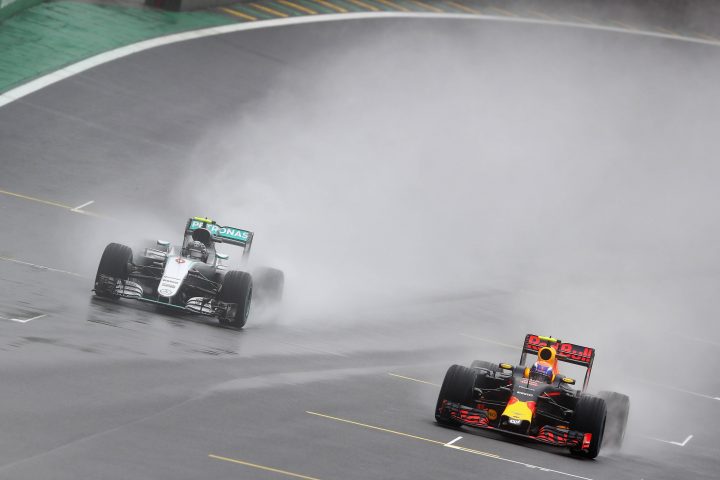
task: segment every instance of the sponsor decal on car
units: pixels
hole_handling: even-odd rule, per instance
[[[249,240],[251,232],[242,229],[231,227],[222,226],[214,224],[204,224],[203,222],[196,220],[192,220],[189,227],[190,230],[195,230],[201,228],[206,228],[212,235],[234,240],[245,242]]]
[[[165,276],[162,279],[157,292],[164,296],[172,296],[175,292],[180,283],[180,279]]]

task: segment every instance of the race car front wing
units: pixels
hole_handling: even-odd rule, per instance
[[[536,435],[530,435],[517,432],[492,426],[488,411],[481,409],[464,406],[444,400],[439,408],[438,415],[448,418],[468,426],[494,431],[558,447],[577,448],[584,450],[589,448],[591,440],[591,434],[548,425],[540,427]]]
[[[98,281],[98,287],[106,291],[111,292],[118,297],[133,299],[145,302],[158,304],[207,316],[227,317],[231,309],[235,304],[223,302],[219,302],[212,298],[200,297],[192,297],[188,299],[184,306],[162,301],[159,299],[148,298],[140,284],[129,280],[122,280],[107,276],[101,275]]]

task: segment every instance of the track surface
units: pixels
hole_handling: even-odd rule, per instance
[[[0,317],[31,321],[23,323],[0,319],[0,360],[2,367],[0,479],[73,479],[288,478],[289,473],[320,479],[417,478],[491,478],[524,479],[711,478],[717,474],[719,450],[712,438],[720,429],[717,400],[667,391],[670,402],[682,402],[694,438],[684,447],[649,440],[641,434],[681,442],[687,433],[663,429],[662,423],[630,434],[624,453],[606,454],[594,461],[579,461],[562,452],[520,444],[490,435],[445,429],[434,424],[432,410],[441,378],[450,363],[467,363],[475,357],[514,360],[517,351],[472,336],[517,344],[524,327],[509,328],[502,318],[506,295],[494,294],[344,312],[345,321],[334,326],[331,317],[320,323],[251,321],[244,331],[221,329],[212,320],[173,317],[138,304],[103,302],[90,297],[91,277],[102,246],[123,230],[112,221],[67,210],[95,199],[94,212],[147,209],[150,217],[166,212],[158,206],[170,192],[161,177],[187,167],[187,155],[203,133],[198,126],[222,118],[267,93],[264,80],[278,74],[295,75],[301,87],[305,70],[321,66],[323,47],[341,38],[361,42],[388,27],[434,29],[442,33],[457,28],[458,22],[385,20],[305,26],[241,33],[160,48],[132,56],[69,79],[0,110],[1,188],[57,203],[61,206],[5,195],[0,198],[0,255],[62,270],[52,271],[4,260],[0,265]],[[696,359],[707,358],[716,345],[695,346]],[[453,449],[442,445],[462,435],[454,445],[470,450]],[[492,25],[500,32],[528,27]],[[190,205],[168,210],[181,217]]]

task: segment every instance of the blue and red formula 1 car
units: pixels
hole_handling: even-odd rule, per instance
[[[602,445],[620,446],[625,432],[629,411],[629,397],[615,392],[600,392],[597,396],[586,394],[595,355],[594,349],[548,337],[528,334],[525,339],[519,364],[514,366],[506,363],[494,363],[476,360],[468,367],[453,364],[447,372],[440,390],[435,412],[436,422],[448,426],[468,426],[491,430],[555,446],[568,448],[572,454],[587,458],[596,458]],[[576,381],[561,374],[558,367],[560,361],[575,364],[586,368],[582,391],[572,388]],[[533,364],[526,366],[527,354],[538,355]]]

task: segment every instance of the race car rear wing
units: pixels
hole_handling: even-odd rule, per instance
[[[244,247],[243,258],[246,259],[249,255],[254,234],[250,231],[234,227],[218,225],[214,220],[202,217],[191,217],[186,224],[186,234],[192,234],[192,232],[201,228],[207,229],[213,237],[214,242],[224,243]]]
[[[587,368],[583,385],[583,392],[587,387],[589,381],[595,354],[595,349],[571,343],[565,342],[555,338],[531,334],[527,334],[524,342],[521,356],[520,365],[525,365],[528,353],[537,354],[540,349],[544,347],[552,347],[556,352],[556,356],[557,360],[581,366]]]

